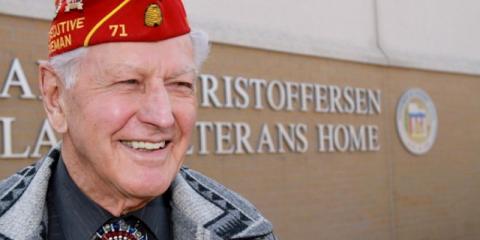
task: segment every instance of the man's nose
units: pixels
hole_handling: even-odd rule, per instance
[[[169,94],[165,87],[162,85],[158,85],[147,90],[145,94],[145,98],[140,102],[141,108],[139,112],[139,120],[146,123],[162,128],[172,127],[175,121],[172,110],[172,106]]]

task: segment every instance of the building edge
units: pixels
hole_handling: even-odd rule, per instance
[[[375,47],[354,46],[353,44],[348,44],[329,41],[325,39],[307,39],[298,37],[291,33],[275,33],[271,32],[268,34],[263,31],[261,35],[255,34],[250,35],[246,34],[241,37],[225,28],[215,28],[217,24],[203,19],[194,18],[191,23],[194,28],[201,28],[210,34],[210,38],[212,42],[231,45],[296,54],[364,63],[395,67],[410,68],[433,71],[474,75],[480,75],[480,59],[474,59],[456,58],[449,56],[434,56],[411,52],[407,53],[386,47],[379,48]],[[54,17],[54,9],[53,5],[45,4],[37,0],[26,0],[22,1],[0,0],[0,14],[43,20],[48,21]],[[255,29],[246,29],[252,32],[259,32]],[[281,35],[281,40],[279,41],[278,35]]]

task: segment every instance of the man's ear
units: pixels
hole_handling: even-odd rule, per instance
[[[53,68],[46,63],[41,63],[39,66],[39,88],[42,96],[43,104],[45,110],[48,118],[51,125],[57,132],[62,134],[67,131],[67,124],[66,119],[64,102],[62,96],[65,90],[64,84]]]

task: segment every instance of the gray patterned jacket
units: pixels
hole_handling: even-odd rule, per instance
[[[227,239],[272,240],[276,239],[272,232],[272,224],[258,213],[252,205],[241,197],[219,184],[195,171],[183,167],[172,184],[172,198],[171,203],[174,240],[214,240]],[[54,161],[58,161],[60,154],[59,145],[51,150],[45,158],[33,165],[25,168],[14,175],[0,182],[0,239],[10,239],[17,240],[46,239],[48,217],[46,203],[46,194],[51,171],[50,167]]]

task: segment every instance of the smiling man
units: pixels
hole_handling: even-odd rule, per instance
[[[55,17],[49,35],[49,61],[41,64],[39,82],[45,109],[51,125],[63,138],[62,143],[50,151],[44,159],[3,181],[0,185],[0,239],[9,239],[218,239],[275,239],[271,225],[250,203],[224,187],[195,171],[182,167],[195,123],[197,106],[194,88],[197,71],[208,52],[208,41],[203,33],[190,31],[181,0],[67,0],[57,0]]]

